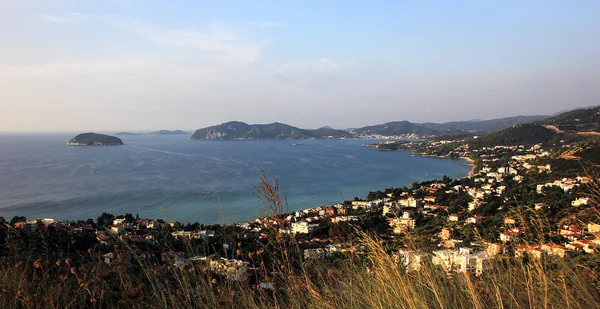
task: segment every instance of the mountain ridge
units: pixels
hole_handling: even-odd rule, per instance
[[[416,124],[427,128],[435,130],[445,134],[461,134],[470,133],[475,134],[488,133],[500,130],[519,124],[532,123],[530,122],[540,121],[549,118],[549,116],[541,115],[526,116],[518,115],[518,116],[498,118],[494,119],[484,120],[455,121],[442,123],[431,123],[431,122]]]
[[[199,129],[191,135],[189,139],[202,140],[227,140],[260,139],[314,139],[337,138],[383,137],[406,138],[427,138],[444,135],[473,134],[484,134],[508,128],[515,125],[545,120],[550,116],[535,115],[533,116],[518,116],[478,121],[472,120],[441,123],[413,123],[407,120],[386,122],[385,123],[344,130],[336,129],[326,126],[314,130],[301,128],[278,122],[267,124],[249,124],[239,121],[231,121]]]
[[[578,142],[595,139],[600,133],[600,106],[597,107],[577,109],[565,112],[561,114],[538,121],[527,123],[519,124],[481,136],[477,139],[473,139],[471,144],[481,146],[489,146],[502,145],[506,146],[527,145],[550,142],[559,138]]]
[[[196,130],[190,137],[190,139],[201,140],[228,140],[251,139],[309,139],[338,138],[351,137],[351,134],[345,131],[325,128],[321,128],[314,130],[303,129],[278,122],[267,124],[248,124],[237,120],[228,122]]]

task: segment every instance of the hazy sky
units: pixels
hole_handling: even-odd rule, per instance
[[[194,129],[233,120],[255,123],[283,122],[312,129],[324,125],[345,128],[405,119],[413,122],[485,119],[517,115],[549,114],[576,107],[600,104],[600,1],[347,1],[233,1],[39,0],[0,0],[0,131],[101,131],[175,129]]]

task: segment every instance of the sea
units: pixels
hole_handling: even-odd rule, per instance
[[[2,133],[0,137],[0,216],[9,219],[18,214],[30,218],[52,218],[58,220],[73,220],[96,218],[103,212],[118,214],[131,213],[140,217],[210,224],[226,224],[253,220],[262,214],[260,203],[254,194],[255,188],[260,185],[261,168],[271,180],[274,176],[287,197],[289,211],[338,203],[358,197],[363,198],[371,191],[394,187],[410,186],[412,181],[439,179],[446,175],[452,178],[468,176],[470,167],[467,161],[414,156],[405,151],[378,151],[362,145],[376,141],[358,140],[273,140],[207,141],[189,140],[187,135],[155,136],[136,135],[119,137],[125,142],[124,146],[66,146],[65,142],[77,134],[22,134]]]

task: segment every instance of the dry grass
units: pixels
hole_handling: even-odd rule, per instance
[[[323,261],[304,263],[302,267],[280,273],[276,279],[279,289],[275,292],[260,290],[247,284],[215,277],[200,266],[189,268],[160,267],[144,264],[137,252],[132,255],[140,261],[116,261],[108,266],[97,257],[90,256],[91,261],[83,265],[74,265],[70,260],[50,261],[35,260],[19,261],[4,260],[0,269],[0,308],[115,308],[119,307],[144,308],[152,307],[171,308],[426,308],[599,308],[598,272],[582,265],[572,265],[569,261],[503,258],[499,258],[495,268],[478,278],[467,274],[449,274],[428,263],[418,272],[407,272],[386,252],[377,239],[363,235],[368,254],[364,257],[350,257],[337,267]]]
[[[584,265],[575,263],[571,260],[498,257],[494,268],[480,277],[467,274],[448,273],[431,264],[425,263],[418,272],[409,272],[387,253],[378,238],[357,232],[366,250],[366,255],[350,255],[340,264],[323,261],[302,261],[295,238],[271,233],[271,241],[258,252],[237,252],[264,273],[272,273],[278,288],[275,292],[260,289],[249,284],[213,276],[202,264],[195,264],[190,269],[148,264],[143,252],[125,243],[118,244],[131,252],[131,260],[118,260],[106,265],[98,254],[91,251],[82,255],[78,264],[69,259],[49,261],[27,259],[31,254],[20,252],[17,238],[7,248],[0,266],[0,308],[7,308],[587,308],[600,308],[600,277],[597,270],[587,265],[600,265],[599,254],[588,255],[589,261]],[[271,184],[264,174],[256,194],[262,199],[266,215],[281,216],[286,206],[285,198],[280,198],[278,183]],[[187,255],[197,255],[194,247],[187,243]],[[529,228],[544,233],[541,222]],[[275,263],[263,263],[269,260]]]

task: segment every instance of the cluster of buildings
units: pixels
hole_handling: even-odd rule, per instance
[[[334,238],[303,240],[321,228],[325,224],[332,226],[343,222],[358,223],[368,214],[376,213],[382,217],[389,228],[389,237],[393,239],[418,227],[420,220],[435,217],[445,218],[445,223],[438,235],[429,235],[439,241],[437,250],[426,253],[402,249],[393,256],[409,270],[418,271],[425,262],[430,262],[450,272],[482,274],[491,267],[495,256],[506,252],[506,248],[514,248],[515,255],[522,256],[526,254],[536,257],[547,255],[562,257],[595,252],[600,244],[600,224],[589,223],[586,230],[573,226],[560,226],[549,236],[553,239],[560,239],[559,243],[527,244],[522,240],[528,231],[523,222],[508,215],[504,217],[496,240],[481,246],[464,243],[454,232],[471,225],[477,228],[485,224],[488,218],[478,214],[478,209],[488,204],[491,198],[507,202],[510,197],[505,196],[509,186],[515,183],[523,185],[534,185],[538,195],[543,195],[548,187],[560,187],[565,194],[572,194],[576,188],[590,182],[589,177],[562,178],[538,184],[523,184],[525,177],[531,173],[551,176],[553,172],[551,164],[536,164],[537,160],[551,155],[540,144],[532,147],[518,146],[498,146],[473,149],[467,144],[461,144],[449,155],[463,157],[471,156],[479,159],[478,168],[461,182],[433,181],[415,188],[387,194],[385,198],[367,201],[357,200],[348,203],[314,207],[275,217],[265,217],[236,225],[241,229],[264,236],[263,229],[275,229],[282,234],[294,234],[300,236],[299,244],[304,245],[303,256],[305,260],[322,259],[334,253],[362,253],[362,245]],[[126,220],[122,218],[113,221],[109,228],[95,230],[97,240],[102,244],[111,244],[115,238],[137,241],[153,241],[156,233],[164,223],[176,228],[175,222],[167,223],[144,219]],[[170,256],[166,254],[166,261],[177,267],[187,267],[195,262],[204,264],[207,269],[216,274],[238,281],[246,280],[254,270],[248,261],[222,258],[197,257],[187,258],[180,254]],[[185,239],[210,239],[216,236],[215,231],[207,230],[184,231],[180,228],[170,232],[173,237]],[[438,196],[460,196],[469,198],[459,211],[449,212],[450,207],[438,201]],[[45,226],[63,224],[50,219],[38,221],[16,222],[15,228],[34,229],[41,224]],[[429,141],[419,150],[429,155],[441,145],[447,145],[450,141]],[[589,198],[582,196],[573,196],[571,206],[577,207],[589,204]],[[534,209],[539,212],[554,206],[536,200]],[[106,262],[112,262],[116,254],[111,252],[104,256]],[[82,225],[73,228],[87,229],[92,226]],[[505,206],[499,206],[496,211],[506,211]]]

